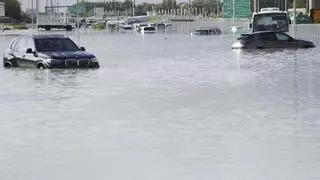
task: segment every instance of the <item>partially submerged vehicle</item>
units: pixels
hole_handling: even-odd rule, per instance
[[[143,34],[155,33],[156,32],[156,28],[152,26],[144,26],[139,28],[139,32]]]
[[[295,39],[290,36],[284,32],[278,31],[265,31],[263,32],[256,32],[248,34],[242,34],[232,45],[232,49],[257,49],[276,48],[274,49],[281,48],[312,48],[316,46],[311,42],[309,41]]]
[[[34,35],[32,36],[22,36],[17,38],[12,41],[8,48],[3,55],[3,65],[5,68],[20,67],[31,67],[40,69],[53,68],[99,68],[99,63],[97,59],[92,53],[86,52],[84,47],[79,47],[69,38],[62,35]]]
[[[252,20],[250,24],[250,28],[252,32],[265,31],[276,31],[289,32],[289,24],[291,23],[290,18],[288,12],[284,11],[280,11],[280,9],[271,7],[272,8],[263,8],[258,12],[254,12],[252,18]]]
[[[205,28],[200,28],[195,30],[195,31],[190,34],[192,35],[220,35],[222,32],[220,28],[216,27],[203,27]]]

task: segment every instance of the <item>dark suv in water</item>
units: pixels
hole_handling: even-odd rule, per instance
[[[3,58],[3,66],[7,68],[16,67],[35,67],[39,69],[52,68],[99,68],[99,63],[94,55],[85,51],[83,47],[79,48],[71,39],[62,35],[35,35],[33,36],[24,36],[14,39],[11,43],[8,50],[4,53]]]
[[[243,34],[232,44],[232,48],[235,49],[256,49],[275,48],[275,49],[282,48],[312,48],[316,46],[311,42],[309,41],[295,39],[283,32],[271,31],[259,31],[261,32],[256,32],[249,34]]]

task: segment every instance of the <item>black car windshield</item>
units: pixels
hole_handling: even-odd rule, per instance
[[[78,51],[79,49],[79,48],[71,39],[67,38],[38,38],[40,39],[35,39],[35,44],[37,51],[41,52],[50,51]]]

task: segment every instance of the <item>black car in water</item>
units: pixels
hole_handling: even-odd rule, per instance
[[[62,35],[35,35],[31,36],[22,36],[17,38],[12,41],[8,49],[3,56],[3,66],[7,68],[18,67],[34,67],[39,69],[52,68],[99,68],[99,63],[96,57],[92,54],[85,51],[85,48],[81,47],[80,48],[69,38]]]
[[[248,34],[243,34],[232,44],[232,48],[235,49],[256,49],[273,48],[277,49],[278,48],[312,48],[316,46],[311,42],[309,41],[295,39],[283,32],[271,31],[263,31],[261,32],[256,32]]]
[[[192,35],[220,35],[222,32],[220,28],[216,27],[204,27],[202,28],[196,29],[195,31],[190,34]]]

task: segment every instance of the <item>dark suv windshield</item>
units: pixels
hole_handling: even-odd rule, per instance
[[[37,51],[41,52],[48,51],[78,51],[79,49],[79,48],[71,39],[67,38],[41,38],[39,39],[35,39],[35,44]]]

